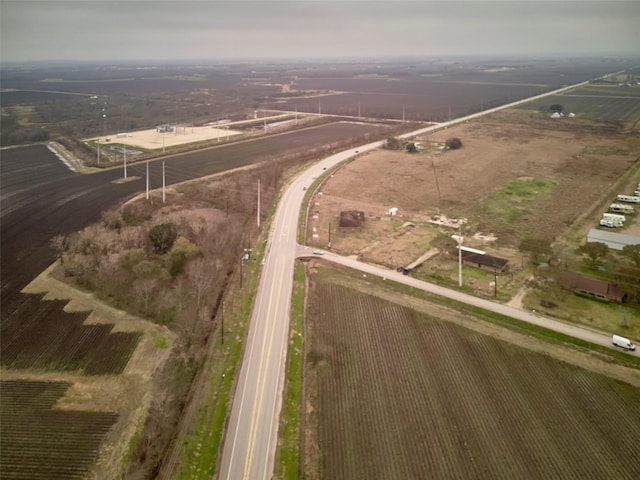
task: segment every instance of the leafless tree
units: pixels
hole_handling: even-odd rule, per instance
[[[67,245],[67,239],[66,235],[58,234],[51,238],[50,243],[51,247],[55,252],[57,257],[63,265],[64,262],[64,256]]]

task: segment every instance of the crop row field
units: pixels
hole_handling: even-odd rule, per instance
[[[303,81],[304,88],[321,88],[343,92],[315,97],[293,98],[282,102],[269,104],[269,108],[310,113],[318,113],[415,121],[442,121],[487,109],[527,97],[543,93],[546,89],[540,86],[518,85],[431,82],[415,85],[383,80],[354,81],[352,86],[347,78],[334,81]],[[383,85],[377,86],[377,81]]]
[[[40,295],[24,295],[25,300],[20,309],[3,318],[0,335],[1,365],[6,368],[19,369],[29,368],[46,370],[81,371],[88,375],[116,374],[122,372],[135,349],[142,334],[138,332],[111,332],[113,324],[83,325],[90,312],[65,312],[63,308],[67,301],[43,301]]]
[[[117,413],[55,410],[55,403],[72,384],[64,382],[11,381],[1,381],[0,386],[0,423],[2,427],[0,438],[0,476],[3,480],[24,479],[52,480],[57,479],[85,479],[95,460],[99,447],[105,435],[117,421],[118,417]]]
[[[596,65],[587,61],[552,62],[548,61],[527,63],[519,61],[502,64],[486,64],[481,61],[446,65],[430,64],[388,65],[363,66],[351,69],[342,68],[297,70],[286,94],[281,102],[268,104],[270,108],[316,113],[411,120],[416,121],[441,121],[477,112],[597,77],[609,71],[604,64]],[[296,92],[300,92],[301,97],[295,98]]]
[[[607,85],[589,84],[576,89],[565,95],[578,96],[578,95],[591,96],[608,96],[625,97],[640,98],[640,85],[612,85],[614,86]]]
[[[640,391],[635,387],[510,344],[337,283],[325,272],[312,278],[307,319],[305,378],[312,379],[306,385],[307,417],[312,411],[316,419],[305,424],[313,426],[319,454],[317,464],[307,459],[305,474],[310,478],[404,479],[409,478],[608,478],[633,479],[640,471],[640,458],[636,451],[640,436]]]
[[[599,121],[608,121],[637,122],[640,118],[640,96],[620,96],[593,94],[595,95],[586,94],[580,90],[569,94],[553,96],[519,107],[525,109],[547,109],[549,105],[557,104],[561,104],[565,113],[573,113],[579,118],[589,119]]]

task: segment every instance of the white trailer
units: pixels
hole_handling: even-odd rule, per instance
[[[617,200],[621,202],[634,203],[640,203],[640,196],[622,195],[617,195]]]
[[[611,228],[618,228],[623,227],[623,223],[619,221],[611,219],[608,219],[602,218],[599,223],[602,227],[603,226]]]
[[[624,223],[625,219],[627,218],[623,215],[614,213],[603,213],[602,219],[617,221]]]
[[[635,345],[628,339],[624,337],[616,335],[613,335],[612,340],[614,346],[617,346],[623,348],[627,350],[635,350]]]
[[[609,210],[612,212],[616,213],[629,214],[633,214],[635,210],[633,206],[629,205],[621,204],[618,203],[614,203],[610,205]]]

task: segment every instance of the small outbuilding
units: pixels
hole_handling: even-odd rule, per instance
[[[508,260],[485,254],[481,254],[463,250],[461,254],[463,264],[484,270],[494,272],[505,272],[508,263]]]
[[[396,216],[398,212],[398,208],[397,207],[393,207],[388,210],[388,215],[391,216]]]
[[[623,303],[626,298],[625,294],[618,288],[617,284],[611,283],[598,279],[573,272],[564,272],[561,276],[561,284],[563,287],[578,293],[589,295],[595,297],[617,302]]]

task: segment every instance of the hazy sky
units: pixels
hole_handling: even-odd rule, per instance
[[[570,53],[587,54],[618,53],[640,55],[640,0],[626,1],[607,0],[553,1],[476,0],[464,1],[303,1],[134,0],[120,1],[86,0],[65,1],[49,0],[0,0],[1,61],[64,60],[131,60],[349,57],[418,56],[446,55]]]

